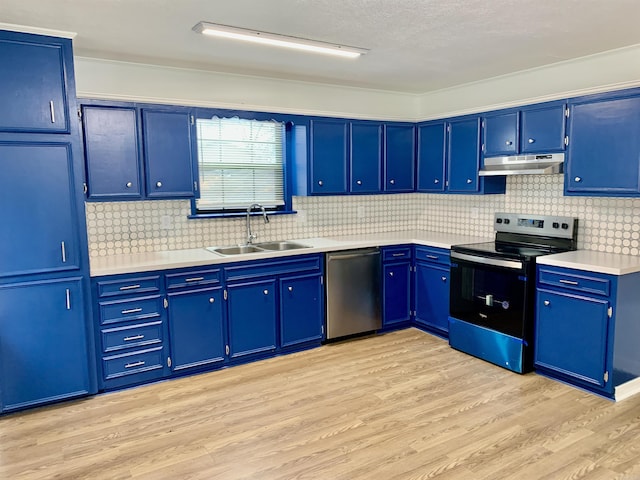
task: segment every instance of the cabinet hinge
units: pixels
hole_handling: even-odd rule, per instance
[[[325,332],[325,328],[323,324],[321,327],[321,332],[323,336]]]
[[[613,311],[611,305],[609,308],[608,306],[607,314],[609,318],[612,318]]]
[[[82,112],[80,108],[77,109],[78,118],[81,119],[82,119]]]
[[[321,285],[324,285],[324,277],[322,276],[321,275],[320,280]]]
[[[191,125],[194,125],[195,124],[195,120],[193,115],[190,115],[190,121]]]
[[[168,299],[166,298],[164,298],[163,303],[165,309],[169,308],[168,307]]]
[[[198,190],[198,182],[196,181],[194,181],[194,191],[197,192]]]
[[[226,345],[225,348],[226,355],[229,355],[230,352],[229,345]]]
[[[565,117],[568,118],[569,118],[570,114],[570,110],[567,106],[567,108],[565,108]]]
[[[450,132],[450,125],[448,125],[447,128],[447,132]]]
[[[608,382],[609,376],[608,371],[605,371],[604,374],[603,378],[605,383]]]
[[[445,187],[448,187],[449,185],[449,181],[447,181],[449,180],[445,181]]]
[[[228,298],[228,294],[226,288],[223,292],[223,296],[224,300],[227,300]]]
[[[565,136],[564,142],[565,146],[568,146],[569,144],[569,136]]]
[[[167,357],[167,366],[170,367],[171,367],[172,364],[171,357]]]
[[[86,182],[84,183],[83,184],[83,193],[86,195],[88,191],[88,187]]]
[[[485,126],[485,121],[483,120],[481,124],[481,125],[484,130]]]

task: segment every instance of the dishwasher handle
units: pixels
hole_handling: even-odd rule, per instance
[[[374,250],[368,250],[364,251],[360,250],[343,252],[335,253],[327,253],[327,261],[336,260],[342,260],[359,257],[367,256],[380,255],[379,248]]]

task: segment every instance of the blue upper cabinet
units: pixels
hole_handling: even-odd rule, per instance
[[[0,267],[0,277],[5,276],[62,271],[80,268],[80,235],[78,229],[78,213],[73,173],[72,147],[70,143],[41,143],[21,141],[12,143],[0,143],[0,217],[2,224],[0,235],[0,252],[4,253]]]
[[[410,192],[414,190],[415,186],[415,145],[416,129],[414,124],[385,124],[384,175],[384,192]]]
[[[518,153],[519,117],[517,111],[512,113],[492,114],[484,116],[484,148],[485,156],[513,155]]]
[[[568,129],[569,144],[565,182],[565,193],[581,195],[638,196],[640,192],[640,118],[640,98],[638,90],[634,90],[635,96],[628,95],[604,95],[571,101]]]
[[[378,123],[358,122],[351,122],[350,127],[350,191],[353,193],[379,193],[381,189],[382,157],[383,131],[382,125]]]
[[[446,175],[446,126],[445,122],[438,122],[430,124],[418,126],[418,152],[417,175],[417,190],[424,192],[444,192],[446,183],[445,173]]]
[[[506,156],[521,154],[551,153],[564,151],[565,147],[565,121],[566,106],[564,102],[552,102],[519,109],[488,113],[483,116],[483,151],[485,157]]]
[[[311,152],[311,183],[310,188],[311,194],[347,194],[347,142],[348,122],[344,120],[324,119],[318,119],[311,122],[310,146]]]
[[[454,120],[449,123],[448,150],[448,189],[451,192],[462,193],[471,193],[478,192],[480,182],[478,174],[480,163],[480,119],[476,117],[468,119]]]
[[[144,161],[146,173],[146,193],[148,198],[185,198],[194,197],[197,186],[195,179],[195,169],[192,153],[192,117],[189,110],[142,108],[143,141]]]
[[[0,105],[0,131],[7,132],[48,133],[70,133],[69,114],[69,106],[67,101],[66,82],[73,82],[72,68],[72,49],[70,40],[11,32],[0,31],[0,64],[4,65],[0,78]]]
[[[89,105],[83,105],[81,109],[87,174],[88,192],[88,198],[95,199],[115,200],[122,199],[140,199],[142,195],[140,173],[141,175],[136,109],[132,107],[124,107]]]

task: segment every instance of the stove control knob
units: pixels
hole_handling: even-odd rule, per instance
[[[554,229],[558,229],[560,226],[558,222],[553,222],[552,226]]]
[[[496,221],[496,223],[501,224],[503,220],[501,219],[503,218],[497,218]]]
[[[561,224],[562,229],[567,230],[569,227],[570,226],[566,223],[562,223],[562,226]]]
[[[510,222],[511,221],[507,218],[504,219],[504,224],[509,224]]]

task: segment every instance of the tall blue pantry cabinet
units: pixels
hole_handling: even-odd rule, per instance
[[[95,359],[90,319],[89,270],[83,191],[83,160],[77,121],[72,50],[71,40],[0,30],[0,63],[4,66],[0,79],[0,259],[0,412],[8,412],[55,401],[86,395],[96,391]]]

